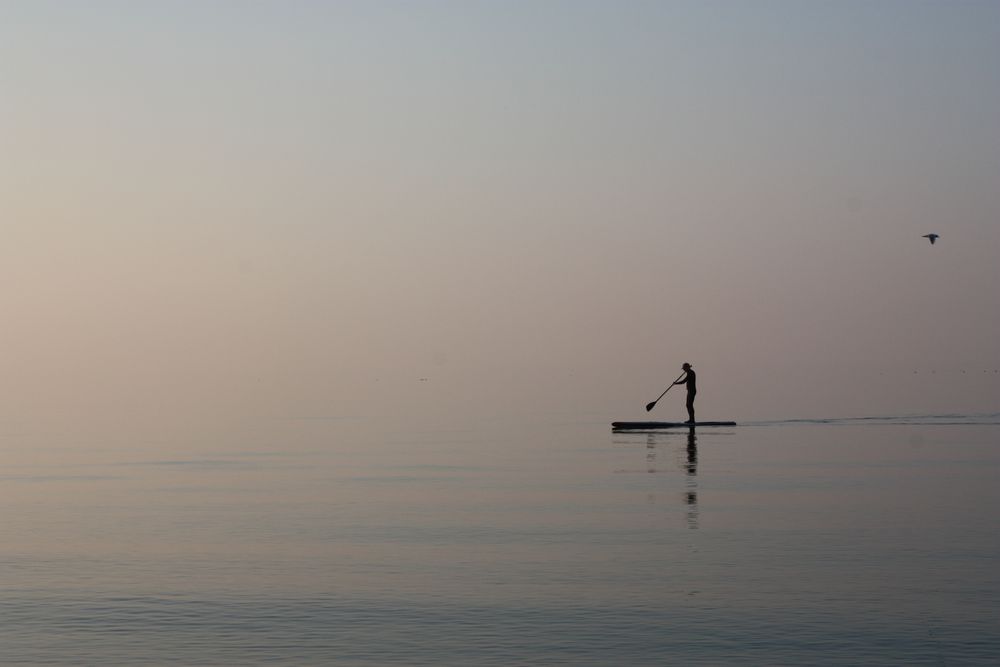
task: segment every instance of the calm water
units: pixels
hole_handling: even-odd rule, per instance
[[[354,420],[288,420],[170,435],[158,430],[60,430],[10,424],[0,438],[3,532],[0,544],[0,664],[7,665],[925,665],[984,665],[1000,663],[1000,416],[756,423],[734,428],[612,435],[607,421],[570,418],[475,422],[452,428]]]

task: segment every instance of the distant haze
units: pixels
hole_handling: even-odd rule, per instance
[[[88,414],[304,417],[563,413],[633,419],[691,362],[699,373],[699,417],[735,419],[1000,411],[1000,117],[1000,2],[866,2],[51,2],[31,0],[0,6],[0,142],[1,421]],[[653,417],[684,417],[681,390],[658,405]]]

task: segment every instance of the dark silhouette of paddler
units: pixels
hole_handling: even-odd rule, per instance
[[[686,423],[695,423],[695,417],[694,402],[697,391],[696,382],[696,374],[690,363],[683,363],[682,368],[685,372],[684,376],[673,383],[674,385],[678,385],[682,384],[686,385],[687,392],[686,407],[689,418]]]

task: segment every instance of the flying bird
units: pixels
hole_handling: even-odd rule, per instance
[[[939,237],[939,235],[934,233],[924,235],[921,237],[929,239],[930,243],[933,245],[935,242]]]

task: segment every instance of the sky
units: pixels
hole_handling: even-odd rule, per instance
[[[740,419],[1000,412],[1000,3],[952,1],[510,2],[7,1],[0,3],[0,308],[0,422],[71,415],[318,417],[566,415],[573,418],[634,419],[691,362],[699,374],[699,418]],[[656,418],[685,417],[679,391],[650,414]]]

